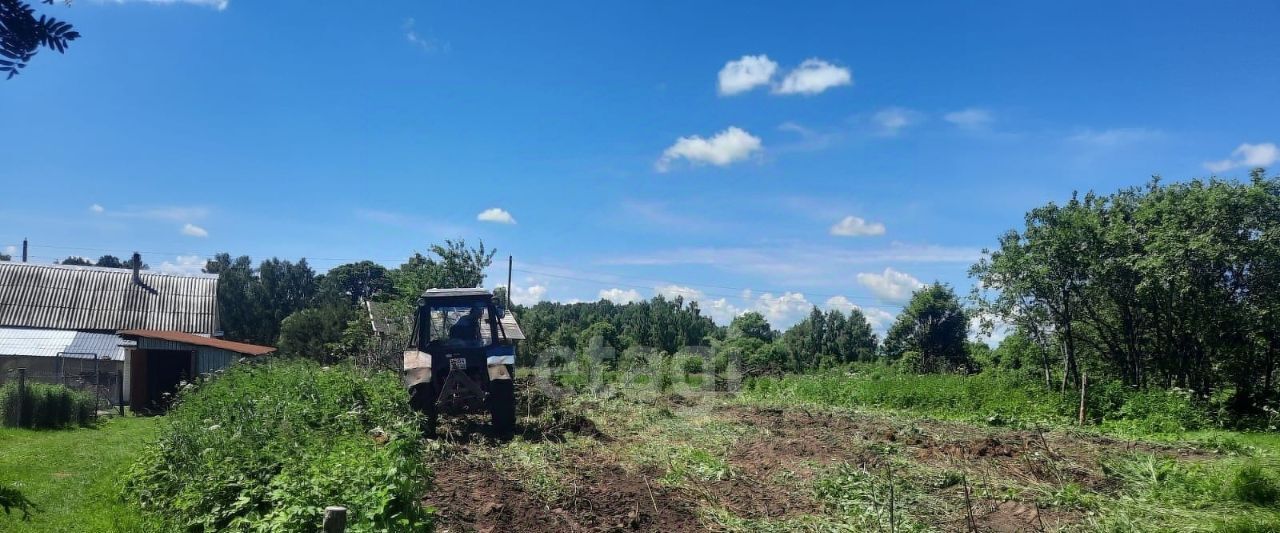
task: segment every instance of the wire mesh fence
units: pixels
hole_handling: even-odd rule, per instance
[[[28,383],[56,384],[88,393],[94,397],[98,410],[107,410],[118,406],[122,403],[123,385],[123,363],[119,361],[99,359],[90,354],[77,354],[67,353],[52,357],[41,357],[6,355],[0,355],[0,386],[18,381],[19,369],[25,369],[25,378]]]

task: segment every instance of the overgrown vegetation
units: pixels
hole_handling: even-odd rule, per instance
[[[29,382],[21,395],[16,382],[11,382],[0,387],[0,419],[6,427],[23,427],[33,429],[61,429],[91,426],[95,420],[96,401],[92,395],[60,385]]]
[[[1276,372],[1280,359],[1280,179],[1264,177],[1262,169],[1256,169],[1249,183],[1213,179],[1164,184],[1154,178],[1146,187],[1125,189],[1108,195],[1091,192],[1061,205],[1051,203],[1028,212],[1024,229],[1001,235],[999,247],[971,269],[979,290],[980,313],[1014,324],[1031,340],[1048,386],[1054,386],[1050,368],[1061,365],[1060,388],[1082,383],[1085,375],[1114,379],[1133,389],[1184,389],[1227,413],[1221,420],[1262,427],[1277,408]]]
[[[417,501],[428,479],[421,460],[418,421],[408,408],[405,389],[393,374],[372,374],[347,365],[328,367],[305,361],[279,361],[260,365],[243,365],[182,392],[163,424],[157,441],[149,445],[127,478],[126,490],[132,502],[176,530],[314,531],[318,529],[325,505],[343,505],[349,509],[348,528],[352,531],[409,530],[422,527],[430,520]]]

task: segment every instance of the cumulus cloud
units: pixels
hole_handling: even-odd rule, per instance
[[[5,247],[3,253],[12,257],[18,253],[16,246],[10,245]]]
[[[821,93],[834,87],[851,85],[853,81],[850,70],[844,67],[840,67],[823,60],[815,58],[810,58],[801,63],[801,65],[787,74],[780,83],[773,88],[774,94],[790,94],[813,95]]]
[[[891,107],[876,112],[872,117],[872,121],[878,128],[880,134],[888,136],[896,136],[905,128],[920,122],[922,117],[920,113],[909,109],[898,107]]]
[[[1237,147],[1232,153],[1230,158],[1218,161],[1205,162],[1204,166],[1208,170],[1215,173],[1225,172],[1232,169],[1242,167],[1253,168],[1270,166],[1280,159],[1280,150],[1275,143],[1264,143],[1254,144],[1244,143]]]
[[[616,304],[625,304],[640,301],[644,299],[636,289],[630,289],[610,288],[612,289],[600,290],[598,294],[599,299],[607,300]]]
[[[478,221],[488,222],[504,224],[516,224],[516,221],[510,213],[500,208],[495,207],[484,210],[476,216]]]
[[[152,4],[173,5],[184,4],[201,6],[213,8],[219,11],[225,10],[229,5],[229,0],[95,0],[99,3],[116,4],[141,3]]]
[[[533,283],[527,286],[513,285],[510,296],[512,302],[519,305],[532,305],[544,300],[547,293],[547,286],[537,283]]]
[[[105,211],[104,207],[100,205],[95,203],[90,206],[89,209],[90,212],[96,214],[101,214]]]
[[[181,229],[181,233],[188,236],[199,237],[203,238],[208,236],[208,231],[199,226],[187,222]]]
[[[831,235],[852,237],[857,236],[876,236],[885,234],[885,228],[884,224],[879,222],[871,223],[859,217],[853,216],[847,216],[832,226],[829,231]]]
[[[718,74],[719,93],[725,96],[737,94],[748,91],[758,86],[765,85],[771,81],[779,65],[764,55],[744,55],[740,59],[727,62]]]
[[[847,313],[855,309],[860,311],[874,330],[882,334],[885,332],[892,323],[894,315],[881,309],[872,307],[863,307],[855,304],[846,297],[842,295],[829,297],[824,306],[828,310],[832,309]]]
[[[882,274],[870,273],[859,273],[856,277],[858,282],[869,289],[876,296],[887,303],[904,303],[908,301],[913,291],[925,285],[920,280],[908,274],[886,267]]]
[[[717,166],[724,166],[747,158],[763,148],[761,139],[737,127],[732,126],[708,139],[696,135],[679,138],[673,145],[666,149],[655,165],[657,172],[667,172],[674,161],[682,158],[694,165],[711,164]]]
[[[188,275],[201,273],[206,264],[205,258],[197,255],[181,255],[176,257],[174,261],[166,260],[156,269],[163,273],[169,274]]]
[[[782,327],[792,325],[809,312],[813,305],[801,292],[786,292],[777,296],[767,292],[760,295],[755,303],[754,308],[764,316],[776,327]]]
[[[944,120],[959,127],[967,129],[980,129],[988,125],[993,119],[991,113],[985,109],[977,108],[967,108],[967,109],[946,113],[943,117]]]
[[[660,286],[655,288],[656,293],[668,299],[673,299],[678,296],[683,298],[685,301],[700,300],[705,296],[702,291],[690,287],[671,284]]]

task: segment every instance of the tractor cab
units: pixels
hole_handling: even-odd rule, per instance
[[[439,413],[455,414],[490,411],[494,433],[504,439],[514,432],[514,385],[515,347],[503,324],[504,310],[485,289],[429,289],[419,298],[409,347],[404,354],[404,378],[410,394],[410,404],[416,410],[426,415],[425,433],[433,435]]]

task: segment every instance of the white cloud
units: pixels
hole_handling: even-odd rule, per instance
[[[720,298],[715,300],[699,301],[700,309],[704,315],[709,317],[718,324],[725,325],[729,324],[734,318],[743,312],[738,306],[733,304],[726,298]]]
[[[201,273],[206,263],[205,258],[195,255],[180,255],[172,262],[167,260],[161,263],[158,269],[161,273],[187,275]]]
[[[512,302],[519,305],[532,305],[544,300],[547,293],[547,286],[540,284],[534,283],[528,286],[513,285],[510,296]]]
[[[754,305],[754,309],[764,315],[773,326],[780,328],[789,326],[803,318],[812,308],[813,304],[807,300],[803,294],[798,292],[786,292],[778,296],[766,292],[760,295]]]
[[[699,300],[704,297],[702,291],[689,287],[671,284],[660,286],[655,288],[655,293],[669,299],[673,299],[678,296],[682,297],[686,301]]]
[[[1205,168],[1211,172],[1218,173],[1241,167],[1253,168],[1270,166],[1280,160],[1280,150],[1275,143],[1265,143],[1253,144],[1245,143],[1238,146],[1232,153],[1232,157],[1224,160],[1208,162],[1204,164]]]
[[[95,0],[99,3],[123,4],[132,3],[162,4],[167,5],[185,4],[210,7],[220,11],[226,10],[229,5],[229,0]]]
[[[921,281],[910,275],[887,267],[882,274],[870,273],[859,273],[856,277],[859,283],[868,288],[875,295],[882,300],[889,303],[904,303],[908,301],[913,291],[925,285]]]
[[[1162,131],[1143,128],[1116,128],[1099,131],[1091,130],[1084,130],[1077,133],[1068,138],[1069,141],[1104,148],[1112,148],[1155,139],[1164,135]]]
[[[607,300],[616,304],[625,304],[640,301],[644,299],[636,289],[628,289],[612,288],[605,290],[600,290],[598,294],[599,299]]]
[[[977,315],[971,317],[969,321],[969,340],[976,342],[982,342],[993,348],[997,346],[1014,331],[1014,326],[998,318],[987,315]],[[982,326],[983,318],[988,318],[992,324],[992,328],[990,332],[982,332]]]
[[[4,248],[4,254],[13,257],[18,253],[16,246],[10,245]]]
[[[922,118],[920,113],[909,109],[898,107],[890,107],[877,112],[872,116],[872,120],[877,126],[881,135],[892,136],[896,136],[903,129],[919,122]]]
[[[182,234],[195,237],[208,237],[208,232],[204,228],[187,222],[182,228],[181,231]]]
[[[751,154],[762,149],[762,140],[737,127],[731,126],[709,139],[705,139],[697,135],[679,138],[671,147],[667,148],[654,166],[659,173],[669,171],[671,163],[678,159],[684,159],[695,165],[708,164],[723,166],[748,158]]]
[[[413,18],[407,18],[403,26],[407,41],[428,53],[441,52],[448,52],[450,49],[450,44],[420,33],[416,28],[416,20]]]
[[[825,303],[825,308],[838,310],[844,313],[848,313],[852,310],[857,309],[863,314],[872,329],[883,335],[896,317],[892,314],[879,308],[867,307],[863,307],[855,304],[846,297],[841,295],[830,297]]]
[[[963,110],[946,113],[943,117],[943,119],[959,127],[967,129],[980,129],[986,126],[993,121],[993,117],[989,111],[979,108],[968,108]]]
[[[495,207],[484,210],[476,216],[478,221],[490,222],[504,224],[516,224],[516,221],[510,213],[500,208]]]
[[[852,216],[846,216],[840,221],[832,226],[829,231],[831,235],[840,236],[876,236],[885,234],[885,227],[883,223],[876,222],[870,223],[860,217]]]
[[[821,93],[830,88],[853,84],[850,69],[837,66],[817,58],[811,58],[802,62],[800,66],[788,73],[782,81],[772,89],[775,94],[795,94],[812,95]]]
[[[105,211],[104,207],[100,205],[95,203],[89,207],[90,212],[97,214],[101,214]]]
[[[719,72],[718,79],[719,94],[724,95],[732,95],[748,91],[758,86],[765,85],[770,82],[778,68],[778,64],[769,59],[766,55],[745,55],[738,60],[727,62]]]

